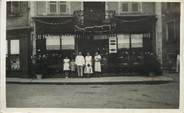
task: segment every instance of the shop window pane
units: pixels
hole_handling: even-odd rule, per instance
[[[17,71],[20,70],[20,60],[18,55],[13,55],[15,56],[11,56],[10,61],[11,65],[10,63],[11,66],[11,70],[13,71]]]
[[[131,43],[132,47],[133,48],[139,48],[143,47],[143,35],[141,34],[134,34],[132,35],[131,36],[131,41],[132,45]]]
[[[139,3],[132,3],[132,11],[135,12],[139,11]]]
[[[60,37],[58,36],[47,36],[46,39],[46,49],[49,50],[60,50]]]
[[[66,50],[75,49],[75,39],[73,35],[65,35],[63,36],[62,37],[62,49]]]
[[[20,53],[19,46],[20,48],[19,41],[20,40],[10,40],[10,54],[19,54]]]
[[[130,48],[130,44],[129,35],[122,34],[117,36],[118,38],[118,49],[126,48]]]

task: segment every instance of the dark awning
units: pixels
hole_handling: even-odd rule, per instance
[[[36,33],[39,34],[53,34],[51,35],[55,34],[57,35],[66,34],[73,34],[74,32],[74,26],[75,18],[72,16],[68,16],[66,17],[43,17],[45,18],[39,17],[35,17],[33,18],[36,23]]]
[[[112,21],[116,23],[116,33],[144,33],[153,31],[156,20],[156,16],[154,15],[140,15],[142,16],[138,15],[140,16],[115,16]]]

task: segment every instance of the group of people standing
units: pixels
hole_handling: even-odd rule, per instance
[[[91,56],[89,52],[88,51],[85,57],[82,54],[82,52],[79,52],[77,56],[75,57],[75,61],[71,61],[70,63],[70,59],[67,57],[64,58],[63,63],[63,71],[65,72],[65,76],[67,79],[70,73],[71,72],[75,72],[76,69],[77,71],[78,78],[79,77],[84,77],[84,74],[86,74],[88,78],[89,77],[94,73],[96,74],[94,75],[100,77],[101,67],[101,59],[102,59],[101,55],[97,52],[95,54],[94,58]]]

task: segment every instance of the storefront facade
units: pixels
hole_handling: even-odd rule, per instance
[[[58,72],[62,71],[62,59],[67,56],[71,59],[74,59],[77,53],[80,51],[83,53],[84,57],[88,51],[94,57],[94,53],[98,51],[102,56],[102,67],[104,72],[127,72],[125,73],[134,72],[143,72],[145,69],[145,60],[151,60],[147,57],[150,55],[156,56],[155,53],[155,31],[156,17],[154,13],[154,3],[135,3],[107,2],[32,2],[32,7],[36,7],[37,9],[32,17],[33,21],[33,25],[34,29],[32,33],[32,48],[33,46],[32,56],[34,55],[43,54],[47,56],[49,60],[48,63],[48,67],[51,68],[52,72]],[[45,6],[46,10],[39,11],[40,7],[44,8]]]
[[[25,76],[29,71],[29,66],[30,42],[30,29],[31,31],[28,21],[28,2],[7,2],[7,28],[6,37],[7,42],[6,57],[6,68],[7,76],[16,76],[27,77],[29,76]]]

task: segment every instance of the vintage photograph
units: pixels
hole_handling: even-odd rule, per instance
[[[123,109],[127,108],[132,109],[179,109],[179,92],[180,52],[180,2],[146,2],[98,1],[7,1],[6,4],[6,93],[6,102],[7,108],[108,108]]]

